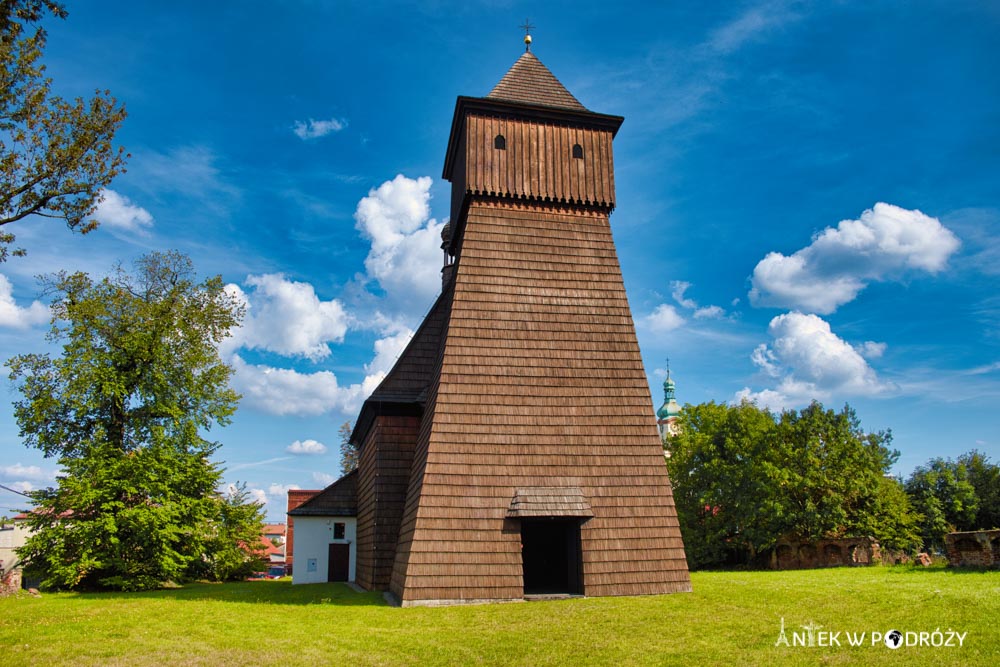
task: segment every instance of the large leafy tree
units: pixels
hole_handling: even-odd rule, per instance
[[[968,480],[973,486],[977,495],[978,507],[974,525],[976,529],[993,529],[1000,528],[1000,466],[990,461],[988,456],[975,449],[959,457],[958,462],[965,465],[968,475]]]
[[[892,436],[887,432],[864,433],[853,410],[848,405],[840,412],[825,409],[818,403],[777,415],[746,401],[738,405],[704,404],[684,407],[680,417],[681,431],[665,443],[670,453],[667,463],[673,485],[676,505],[690,564],[699,567],[746,563],[771,550],[779,538],[788,534],[807,539],[853,535],[873,535],[887,548],[910,550],[918,543],[915,515],[899,482],[885,475],[898,454],[889,448]]]
[[[175,252],[150,254],[136,262],[134,274],[120,267],[99,282],[82,273],[54,275],[44,281],[52,300],[53,319],[49,339],[62,344],[62,355],[32,354],[17,356],[7,362],[23,398],[15,403],[15,416],[26,444],[59,461],[62,471],[55,487],[32,493],[35,509],[28,522],[35,531],[21,553],[28,566],[41,574],[47,587],[94,587],[145,589],[185,577],[214,559],[221,542],[215,538],[233,530],[234,511],[217,492],[221,471],[210,459],[219,446],[202,435],[216,424],[227,424],[240,396],[227,386],[232,370],[220,360],[216,346],[241,319],[241,306],[227,294],[219,276],[196,283],[191,260]],[[259,510],[243,517],[260,527]]]
[[[5,226],[32,215],[60,219],[70,228],[86,233],[97,227],[97,221],[91,218],[104,188],[124,169],[127,156],[122,148],[113,146],[114,135],[125,117],[125,109],[106,91],[96,91],[93,98],[67,101],[51,92],[51,83],[40,60],[46,43],[46,33],[40,23],[47,13],[63,19],[67,14],[63,4],[52,0],[0,0],[0,261],[4,260],[15,237]],[[15,249],[14,254],[23,254],[23,250]]]
[[[694,567],[740,563],[752,558],[761,550],[769,548],[780,534],[783,509],[780,503],[780,473],[767,458],[765,449],[774,440],[775,422],[772,414],[746,402],[735,406],[711,403],[685,406],[680,416],[679,434],[668,437],[667,448],[670,454],[667,463],[689,562]]]
[[[211,508],[210,515],[212,520],[203,524],[204,556],[194,560],[188,574],[196,578],[218,581],[241,580],[267,569],[266,550],[263,542],[262,531],[264,515],[262,504],[251,500],[245,484],[238,484],[231,487],[225,495],[208,499]]]
[[[891,432],[864,432],[854,411],[847,405],[841,412],[825,409],[816,401],[800,411],[789,410],[782,413],[778,426],[775,452],[785,475],[783,482],[787,504],[786,526],[791,532],[804,537],[839,537],[857,533],[872,525],[871,516],[878,508],[879,493],[885,490],[884,477],[898,457],[898,452],[889,448]]]
[[[925,548],[943,550],[945,534],[955,530],[972,530],[977,528],[977,517],[979,501],[976,489],[970,478],[966,461],[937,458],[931,460],[924,466],[918,466],[906,481],[906,491],[915,507],[923,516],[920,527]]]

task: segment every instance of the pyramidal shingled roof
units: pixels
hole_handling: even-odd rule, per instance
[[[494,99],[526,104],[537,105],[581,111],[588,111],[539,60],[531,52],[525,51],[488,95],[486,99]]]

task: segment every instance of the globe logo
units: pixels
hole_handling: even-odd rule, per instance
[[[897,649],[903,644],[903,636],[901,632],[897,630],[890,630],[885,636],[884,640],[887,647],[891,649]]]

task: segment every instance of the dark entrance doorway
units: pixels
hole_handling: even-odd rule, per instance
[[[346,582],[349,578],[349,566],[350,544],[334,543],[329,545],[328,572],[328,582]]]
[[[555,594],[582,594],[580,539],[580,522],[578,518],[554,519],[521,519],[521,535],[524,591],[524,595]]]

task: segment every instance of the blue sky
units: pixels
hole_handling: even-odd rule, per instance
[[[902,475],[933,456],[955,456],[974,448],[1000,459],[1000,66],[1000,6],[992,2],[543,2],[265,2],[257,0],[153,3],[93,0],[69,3],[67,21],[51,21],[46,61],[58,93],[72,97],[108,87],[129,109],[119,140],[132,154],[128,172],[113,183],[99,212],[100,230],[82,237],[47,221],[26,221],[13,230],[30,255],[0,265],[0,354],[45,350],[46,310],[33,276],[61,269],[100,273],[151,250],[178,249],[190,255],[201,274],[219,274],[248,300],[250,318],[223,349],[244,399],[232,425],[209,435],[221,441],[227,481],[247,481],[274,520],[283,520],[286,488],[321,488],[339,474],[338,425],[350,420],[417,326],[439,289],[437,234],[447,217],[450,186],[440,177],[456,95],[485,96],[521,53],[525,16],[535,25],[533,51],[586,107],[626,117],[615,143],[617,201],[612,226],[656,406],[668,356],[680,403],[752,397],[772,407],[801,407],[814,397],[833,408],[850,402],[866,429],[892,429]],[[0,484],[27,489],[51,484],[57,466],[21,444],[9,404],[17,395],[10,387],[0,407]],[[0,514],[21,506],[17,496],[0,491]]]

